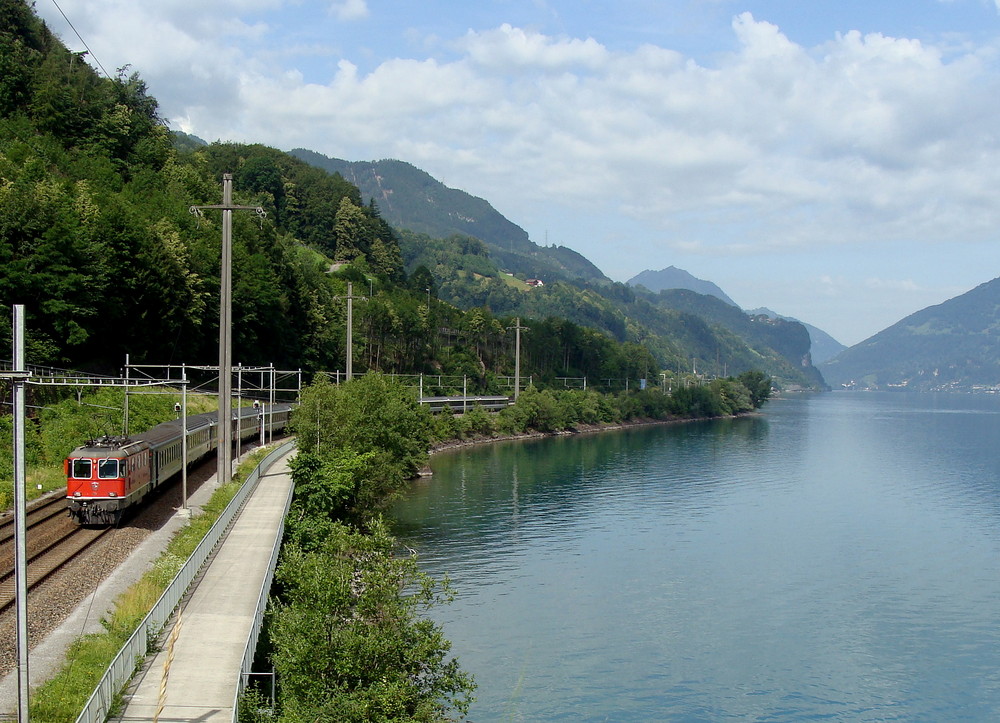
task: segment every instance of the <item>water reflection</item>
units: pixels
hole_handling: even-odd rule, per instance
[[[773,402],[762,417],[512,443],[462,450],[434,458],[435,474],[396,509],[401,537],[418,549],[431,574],[450,573],[459,595],[455,604],[437,614],[466,666],[478,675],[482,689],[472,720],[719,720],[723,719],[988,720],[1000,712],[1000,535],[997,523],[998,403],[836,394]]]

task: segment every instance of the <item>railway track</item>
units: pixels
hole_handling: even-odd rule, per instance
[[[99,529],[80,527],[74,524],[65,513],[65,497],[58,496],[32,508],[26,515],[26,533],[27,584],[28,592],[76,557],[108,532],[110,528]],[[12,606],[15,598],[14,555],[14,519],[8,519],[0,523],[0,615]]]
[[[38,502],[32,503],[26,511],[26,528],[29,530],[59,515],[66,516],[66,500],[64,495],[54,495]],[[7,556],[7,546],[13,544],[15,521],[13,514],[9,514],[0,519],[0,560]]]

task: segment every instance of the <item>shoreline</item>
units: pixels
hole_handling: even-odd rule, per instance
[[[477,437],[459,440],[449,440],[432,445],[427,454],[432,457],[440,453],[453,451],[468,447],[497,442],[525,440],[552,437],[582,435],[621,430],[645,426],[670,425],[725,419],[734,419],[759,414],[759,409],[745,414],[710,417],[660,419],[644,418],[625,422],[585,424],[569,429],[551,432],[541,432],[537,431],[497,436]],[[420,469],[415,478],[425,478],[433,475],[429,463]]]

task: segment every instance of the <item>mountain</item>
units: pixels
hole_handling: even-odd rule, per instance
[[[740,307],[729,297],[715,283],[697,278],[688,272],[673,265],[659,271],[645,270],[625,283],[632,286],[643,286],[653,292],[657,292],[669,289],[687,289],[701,294],[713,296],[733,306]]]
[[[835,387],[882,389],[902,388],[921,391],[973,391],[1000,386],[1000,279],[993,279],[962,295],[915,313],[820,365],[825,378]]]
[[[695,316],[716,327],[720,327],[742,339],[763,359],[770,353],[775,353],[788,363],[794,366],[805,381],[804,385],[822,389],[827,387],[821,374],[811,363],[810,352],[811,341],[808,332],[800,322],[761,315],[752,315],[711,295],[702,294],[686,289],[666,289],[658,293],[656,303],[662,308],[689,314]]]
[[[673,289],[686,289],[703,295],[712,296],[734,307],[740,308],[722,289],[712,282],[698,278],[686,271],[672,265],[659,271],[645,270],[625,283],[631,286],[642,286],[654,292],[658,292]],[[784,316],[765,308],[746,312],[752,315],[763,315],[770,318],[801,323],[806,329],[811,341],[810,354],[814,364],[831,359],[847,347],[822,330],[792,317]]]
[[[172,144],[176,150],[182,153],[190,152],[209,145],[208,142],[195,135],[182,132],[173,129],[170,133]]]
[[[755,315],[760,314],[775,318],[779,318],[791,321],[797,321],[803,325],[809,333],[811,341],[811,355],[813,364],[817,365],[831,359],[846,349],[847,347],[819,328],[792,317],[781,315],[765,307],[761,307],[747,312]]]
[[[351,352],[357,368],[395,374],[423,372],[466,377],[492,389],[516,367],[510,324],[519,317],[526,328],[521,372],[554,387],[562,377],[621,380],[697,371],[702,375],[760,370],[792,385],[804,385],[797,324],[753,346],[721,324],[657,304],[654,293],[610,281],[583,257],[568,249],[539,247],[483,200],[447,188],[419,170],[396,161],[368,165],[368,175],[380,185],[374,204],[339,172],[332,173],[276,149],[257,144],[203,143],[198,137],[169,133],[153,98],[138,74],[104,79],[57,40],[23,0],[1,0],[0,58],[9,60],[0,76],[0,303],[7,306],[28,300],[28,362],[112,372],[127,353],[135,364],[210,358],[217,352],[219,305],[218,214],[210,210],[199,220],[189,214],[190,207],[218,208],[220,179],[231,172],[233,201],[266,211],[266,219],[240,212],[233,218],[231,319],[234,358],[310,371],[339,369],[345,360],[346,296],[350,287],[368,290],[368,301],[355,309],[358,334]],[[388,211],[413,203],[404,220],[444,220],[452,225],[435,227],[442,238],[395,230],[378,210],[379,198]],[[341,168],[351,178],[362,178],[362,165]],[[723,301],[686,291],[740,314]],[[546,283],[527,283],[511,270]],[[0,351],[8,343],[0,328]]]
[[[494,260],[504,269],[527,278],[538,278],[547,282],[558,279],[579,279],[607,281],[607,277],[593,264],[579,253],[562,246],[542,247],[531,241],[525,231],[502,215],[485,200],[446,186],[421,169],[400,160],[385,160],[366,162],[352,162],[327,157],[307,149],[292,149],[289,154],[330,173],[337,173],[360,189],[364,200],[375,203],[381,216],[397,229],[405,229],[436,238],[446,238],[453,235],[472,236],[486,243]]]

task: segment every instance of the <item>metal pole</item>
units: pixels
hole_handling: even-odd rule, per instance
[[[231,368],[231,297],[232,223],[232,210],[228,207],[232,205],[232,173],[224,173],[223,178],[223,214],[220,300],[219,385],[219,414],[218,418],[221,436],[218,450],[217,485],[223,485],[229,482],[231,473],[232,421],[231,395],[232,391]]]
[[[515,382],[514,399],[516,403],[519,396],[520,386],[520,345],[521,331],[520,318],[516,317],[516,338],[515,361]]]
[[[276,402],[276,371],[272,362],[270,373],[270,390],[269,394],[268,421],[268,440],[269,442],[273,441],[273,409]]]
[[[256,412],[259,436],[259,447],[265,447],[265,410],[259,400],[254,400],[253,407]]]
[[[346,354],[346,377],[347,381],[352,381],[352,369],[353,356],[352,349],[353,321],[352,317],[353,309],[353,286],[352,282],[348,282],[347,303]]]
[[[181,412],[182,422],[182,498],[181,513],[188,513],[187,498],[187,476],[188,454],[187,401],[187,381],[186,368],[182,364],[182,408]]]
[[[26,422],[25,377],[13,379],[14,403],[13,432],[15,517],[15,565],[16,629],[18,664],[18,719],[20,723],[28,723],[29,679],[28,653],[27,608],[26,514],[25,426]],[[13,305],[13,372],[25,372],[24,343],[24,305]]]
[[[259,401],[260,411],[260,446],[264,447],[268,441],[266,434],[265,420],[270,423],[270,418],[266,416],[268,412],[266,408],[267,401]],[[262,392],[265,387],[265,369],[261,367],[260,386]],[[268,400],[269,402],[272,396],[269,393]],[[268,370],[268,379],[270,379],[270,374]],[[258,406],[257,401],[254,406]]]
[[[254,210],[262,219],[265,215],[262,208],[232,204],[232,173],[223,173],[223,204],[217,205],[191,206],[189,210],[196,215],[200,215],[203,209],[214,209],[223,211],[220,287],[219,372],[219,417],[220,435],[218,451],[217,484],[227,484],[231,476],[231,450],[233,437],[231,395],[232,391],[231,368],[231,349],[232,335],[231,331],[232,265],[232,210]]]
[[[129,354],[125,354],[125,374],[124,397],[123,431],[123,436],[128,436],[129,428],[129,384],[128,386],[130,367],[129,358]]]

